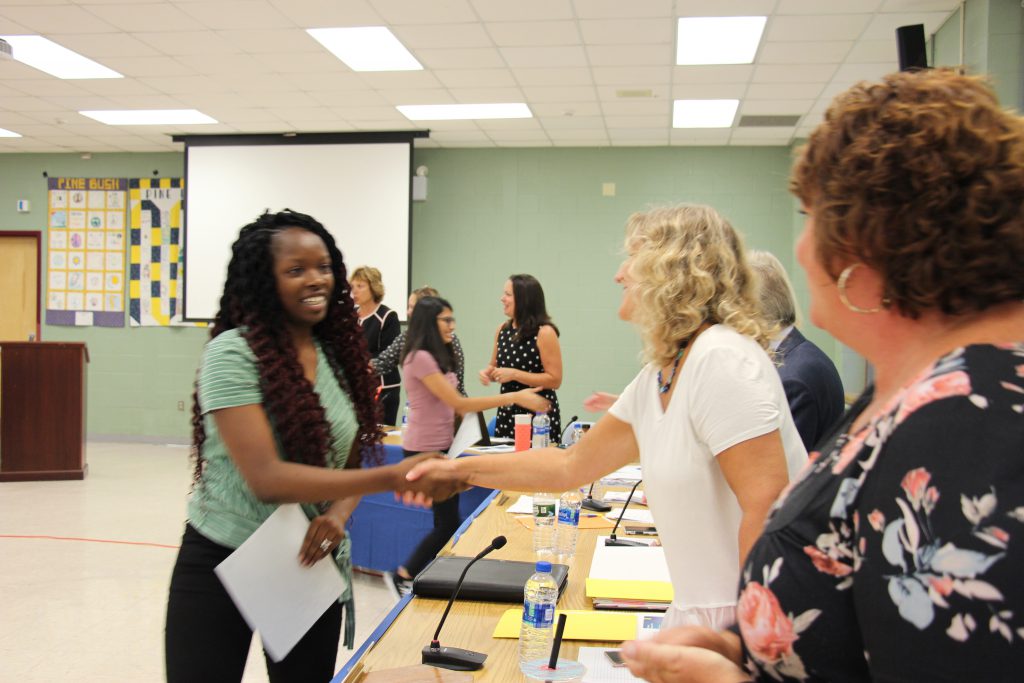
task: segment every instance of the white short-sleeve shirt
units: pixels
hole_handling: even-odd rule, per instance
[[[807,454],[794,424],[778,373],[767,354],[756,342],[724,325],[714,325],[697,337],[674,382],[675,389],[666,411],[661,408],[656,366],[647,365],[629,385],[608,412],[631,425],[639,448],[648,503],[663,543],[675,598],[664,625],[697,623],[721,628],[732,621],[739,576],[738,536],[741,510],[716,460],[717,455],[735,445],[779,429],[791,480],[807,460]]]

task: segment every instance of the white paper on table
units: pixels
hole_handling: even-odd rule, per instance
[[[614,522],[621,517],[625,521],[631,521],[652,524],[654,523],[653,515],[650,510],[645,510],[625,507],[615,509],[605,514],[606,519]]]
[[[533,497],[529,495],[521,495],[513,505],[509,506],[506,510],[506,512],[516,514],[533,514]],[[557,517],[557,500],[556,502],[556,519]]]
[[[619,650],[619,648],[580,647],[578,651],[578,661],[587,669],[582,679],[583,683],[620,683],[644,680],[632,675],[627,667],[614,667],[604,653],[608,650]]]
[[[482,439],[479,423],[476,412],[471,412],[464,415],[460,426],[448,451],[448,458],[456,458]]]
[[[514,452],[516,448],[511,444],[497,444],[489,446],[477,446],[472,449],[480,454],[497,453],[507,453]]]
[[[328,556],[308,568],[300,564],[299,553],[310,522],[298,504],[280,506],[242,545],[215,568],[215,572],[249,626],[260,633],[265,650],[273,661],[281,661],[322,615],[344,592],[346,583],[332,557]]]
[[[625,503],[629,497],[629,491],[605,491],[603,498],[603,502],[608,503]],[[645,493],[642,491],[638,491],[634,493],[631,503],[637,503],[647,505],[647,501]]]
[[[625,482],[634,483],[642,478],[642,469],[640,465],[628,465],[604,476],[601,480],[602,482],[611,481]]]
[[[664,548],[660,546],[605,546],[605,540],[609,536],[598,536],[588,577],[594,579],[632,581],[651,581],[670,582]]]

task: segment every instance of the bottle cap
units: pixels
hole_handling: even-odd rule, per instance
[[[550,573],[552,565],[549,561],[542,560],[536,562],[536,572]]]

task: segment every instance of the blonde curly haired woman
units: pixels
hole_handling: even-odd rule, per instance
[[[807,457],[790,415],[781,382],[765,350],[773,330],[760,317],[756,288],[738,234],[716,211],[706,206],[682,205],[633,214],[628,221],[625,244],[627,257],[614,278],[624,289],[618,316],[640,328],[647,364],[610,409],[578,443],[567,450],[547,449],[507,455],[487,456],[416,466],[407,477],[453,478],[460,483],[518,490],[565,490],[587,483],[639,459],[643,467],[647,498],[665,549],[675,600],[665,618],[665,626],[688,624],[723,627],[733,623],[740,563],[759,534],[770,506]]]

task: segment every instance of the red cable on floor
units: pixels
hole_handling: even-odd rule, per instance
[[[70,537],[63,537],[44,535],[20,535],[0,534],[0,538],[21,539],[51,540],[72,541],[118,544],[155,547],[173,549],[177,549],[181,546],[146,542],[124,541],[105,539],[101,539]]]

